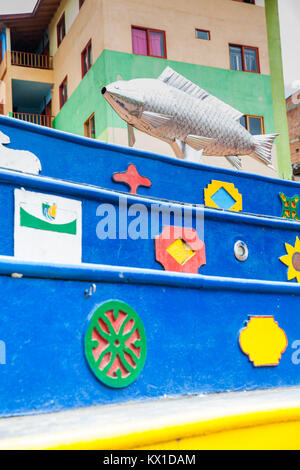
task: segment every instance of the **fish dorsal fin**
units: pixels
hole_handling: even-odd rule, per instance
[[[217,108],[221,112],[225,114],[232,119],[239,120],[244,114],[229,105],[220,100],[186,78],[175,71],[171,67],[167,67],[157,79],[161,81],[168,85],[178,89],[184,92],[197,99],[204,101],[211,106]]]
[[[195,98],[203,100],[209,96],[209,93],[175,71],[171,67],[167,67],[157,79],[161,81],[168,85],[178,89],[186,93]]]

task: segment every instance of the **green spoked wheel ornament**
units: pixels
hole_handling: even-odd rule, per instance
[[[91,369],[97,378],[106,385],[116,388],[120,388],[125,387],[132,383],[139,375],[144,365],[147,351],[146,337],[144,327],[142,321],[133,309],[126,303],[116,300],[112,300],[101,304],[93,314],[85,337],[85,352],[86,358]]]

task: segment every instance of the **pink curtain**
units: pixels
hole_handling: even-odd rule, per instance
[[[137,29],[133,28],[132,30],[133,54],[147,55],[147,34],[145,30]]]
[[[155,56],[163,57],[164,55],[163,41],[163,37],[162,33],[154,32],[150,32],[149,34],[150,48],[150,55]]]

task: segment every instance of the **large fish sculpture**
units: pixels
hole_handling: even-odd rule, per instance
[[[158,79],[135,79],[127,81],[120,80],[103,87],[101,91],[107,101],[122,119],[127,122],[129,134],[129,145],[133,147],[135,140],[133,129],[134,128],[169,143],[177,158],[186,158],[186,144],[198,151],[202,150],[202,156],[219,156],[226,157],[235,168],[240,169],[241,163],[240,156],[248,155],[271,167],[271,152],[274,141],[278,134],[258,135],[252,135],[241,125],[240,120],[243,114],[199,87],[169,67],[167,67]]]

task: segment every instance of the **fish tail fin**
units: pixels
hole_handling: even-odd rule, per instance
[[[257,135],[253,136],[255,145],[252,155],[258,160],[268,166],[273,167],[272,164],[272,158],[271,153],[274,142],[274,141],[279,134],[265,134],[261,135]]]

